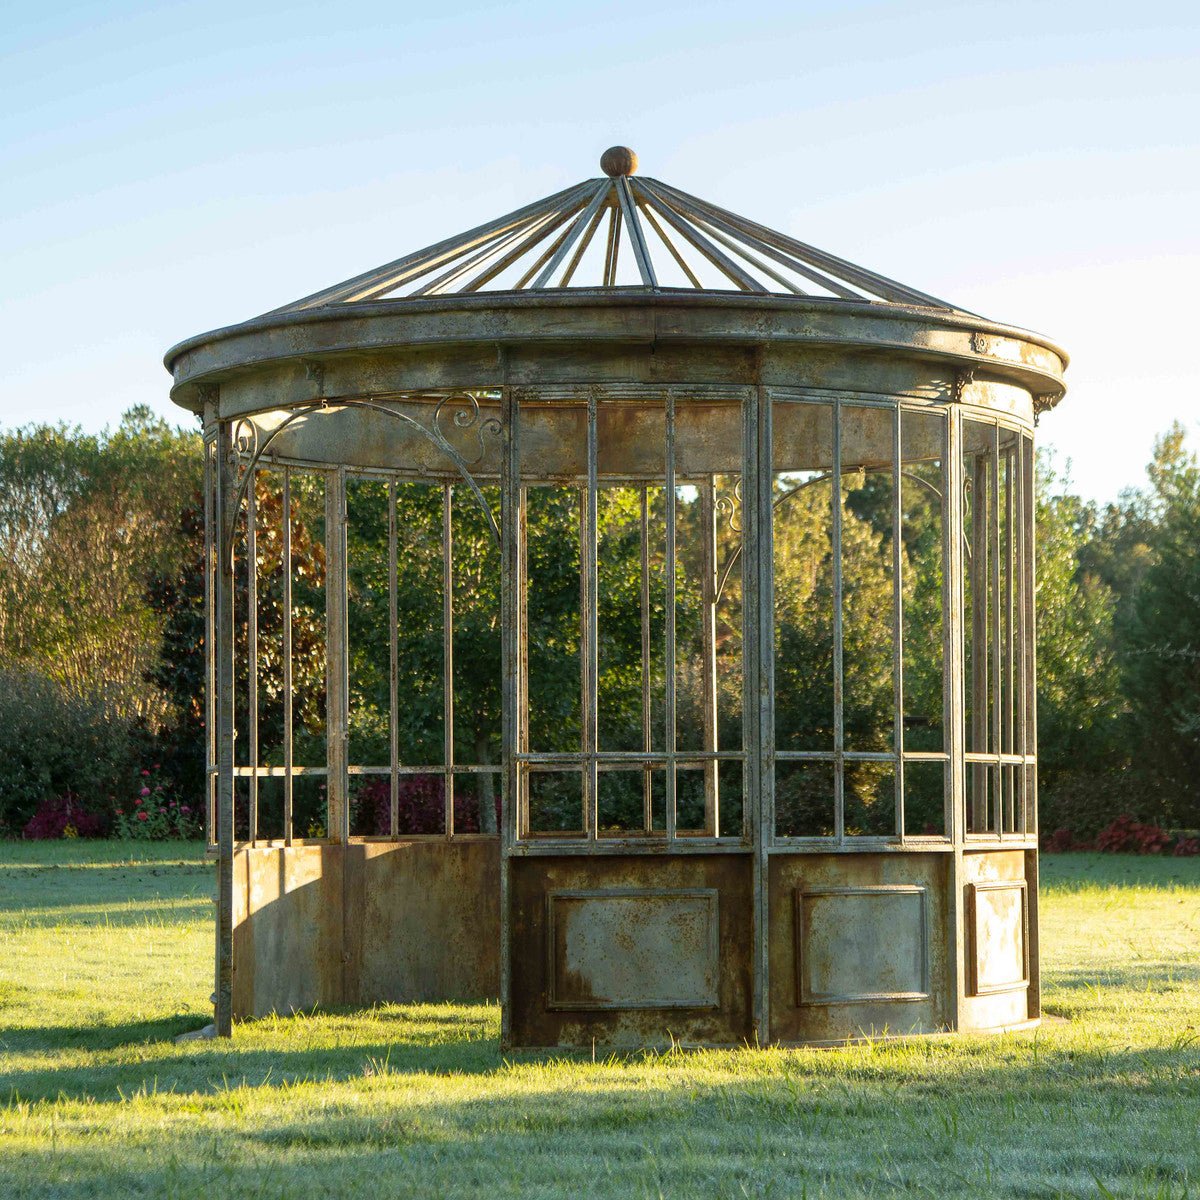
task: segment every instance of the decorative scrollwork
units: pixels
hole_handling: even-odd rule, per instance
[[[382,401],[395,399],[420,400],[422,395],[389,396],[335,399],[322,398],[293,410],[263,437],[251,417],[240,417],[233,427],[229,454],[236,484],[231,497],[229,516],[238,511],[245,498],[254,470],[279,435],[292,424],[316,412],[354,408],[376,412],[401,422],[434,444],[450,461],[482,509],[494,542],[499,548],[500,536],[496,519],[470,469],[485,453],[484,433],[499,434],[503,424],[496,418],[482,419],[478,397],[470,392],[443,396],[436,406],[429,424],[423,424],[410,414]],[[480,455],[468,462],[449,439],[440,421],[451,410],[453,424],[460,429],[477,431]],[[230,518],[223,552],[233,560],[233,524]],[[455,403],[460,406],[456,411],[451,408]]]
[[[716,497],[714,505],[716,512],[725,518],[726,525],[729,530],[739,534],[743,531],[740,521],[740,515],[743,501],[742,480],[739,476],[731,493],[720,494]]]
[[[232,433],[233,445],[238,455],[245,459],[253,459],[257,455],[259,443],[259,430],[256,424],[248,417],[243,416],[236,421]]]
[[[461,460],[468,466],[476,466],[486,454],[485,435],[499,436],[502,426],[498,418],[492,417],[483,419],[478,395],[467,392],[443,397],[434,409],[432,428],[443,443],[451,445],[441,421],[452,410],[451,420],[454,427],[463,431],[475,430],[478,444],[478,452],[473,458]]]

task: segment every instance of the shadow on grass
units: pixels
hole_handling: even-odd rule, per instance
[[[302,1082],[337,1082],[375,1077],[488,1076],[507,1069],[510,1063],[536,1067],[568,1063],[588,1066],[591,1054],[582,1050],[523,1051],[502,1055],[491,1019],[458,1012],[400,1010],[370,1015],[335,1012],[283,1020],[269,1028],[253,1023],[238,1027],[232,1040],[206,1039],[174,1044],[171,1038],[199,1027],[202,1019],[194,1015],[92,1029],[0,1030],[7,1049],[114,1051],[156,1047],[147,1055],[114,1054],[110,1061],[0,1070],[0,1101],[77,1100],[120,1100],[140,1092],[211,1095],[240,1087],[271,1088]],[[1186,1043],[1134,1050],[1060,1050],[1042,1040],[1035,1049],[1033,1035],[1019,1035],[1029,1048],[1029,1057],[1007,1054],[992,1063],[975,1059],[961,1064],[974,1088],[1049,1099],[1083,1084],[1119,1085],[1126,1076],[1185,1070],[1195,1051]],[[838,1051],[746,1050],[747,1086],[767,1086],[807,1079],[818,1085],[844,1075],[844,1065],[828,1057]],[[964,1084],[961,1075],[950,1081],[937,1071],[927,1076],[910,1060],[882,1054],[878,1060],[854,1061],[855,1082],[893,1088],[902,1080],[912,1096],[951,1096]],[[632,1050],[601,1055],[602,1062],[637,1064],[671,1061],[686,1069],[689,1051],[662,1052]],[[319,1036],[324,1043],[291,1046]]]
[[[1151,962],[1134,961],[1118,966],[1107,966],[1084,969],[1055,969],[1045,971],[1042,982],[1048,993],[1058,989],[1070,991],[1104,989],[1132,989],[1144,992],[1148,987],[1157,994],[1175,987],[1200,983],[1200,966],[1159,959]]]

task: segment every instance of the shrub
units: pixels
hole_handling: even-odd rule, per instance
[[[132,787],[126,787],[122,797],[114,811],[113,828],[117,837],[135,840],[187,839],[200,836],[200,814],[198,809],[180,799],[162,776],[160,764],[156,763],[151,767],[141,769]]]
[[[106,816],[120,782],[135,769],[142,733],[133,723],[116,715],[100,698],[78,695],[36,672],[0,668],[0,835],[19,836],[38,812],[40,805],[70,795],[78,797],[90,812]]]
[[[1118,817],[1097,835],[1096,848],[1104,852],[1125,853],[1156,854],[1164,852],[1171,843],[1171,836],[1158,825],[1138,822],[1128,813]]]
[[[103,835],[106,820],[101,815],[88,811],[78,796],[68,792],[41,802],[34,815],[23,828],[24,838],[35,840],[58,839],[66,837],[95,837]]]
[[[1073,831],[1062,826],[1049,835],[1044,835],[1042,839],[1042,850],[1047,853],[1061,853],[1083,848],[1076,844]]]
[[[1200,856],[1200,837],[1180,837],[1175,844],[1173,851],[1173,855],[1177,857],[1183,857]]]

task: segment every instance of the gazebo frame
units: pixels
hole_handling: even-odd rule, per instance
[[[1034,677],[1033,425],[1063,394],[1064,351],[1036,335],[976,317],[650,180],[630,179],[634,159],[607,156],[604,177],[274,313],[181,343],[166,356],[176,401],[204,417],[206,471],[209,814],[218,867],[216,1032],[228,1035],[233,1019],[321,1004],[502,997],[504,1045],[835,1043],[860,1036],[1021,1027],[1039,1019]],[[775,534],[795,493],[828,503],[833,709],[829,744],[777,742]],[[535,497],[578,496],[580,698],[573,749],[530,744],[530,569],[527,510]],[[407,549],[395,502],[406,487],[440,495],[443,593],[442,762],[406,764],[398,753],[397,564]],[[455,521],[469,497],[499,551],[502,718],[500,762],[467,761],[455,744]],[[868,474],[885,479],[891,516],[879,569],[891,580],[889,745],[855,748],[843,652],[855,610],[843,576],[846,499]],[[361,485],[386,498],[391,731],[388,763],[351,762],[348,500]],[[640,505],[643,742],[606,749],[600,711],[601,505],[613,487]],[[938,749],[911,749],[906,730],[902,539],[908,486],[937,495],[942,690]],[[292,545],[302,475],[324,557],[324,762],[301,766],[294,743]],[[283,739],[278,763],[259,761],[257,487],[268,478],[281,504]],[[699,621],[693,742],[681,733],[676,587],[690,587]],[[398,801],[406,776],[437,777],[445,812],[437,835],[402,831]],[[386,833],[351,832],[351,789],[367,775],[391,789]],[[829,780],[827,817],[781,818],[775,782]],[[906,819],[906,772],[932,780],[941,771],[943,803],[930,831]],[[609,821],[604,780],[641,779],[644,817]],[[580,799],[579,829],[539,828],[543,788]],[[609,232],[600,287],[568,286],[606,216]],[[297,827],[298,788],[326,786],[321,837]],[[865,770],[895,797],[849,819],[854,783]],[[660,283],[647,224],[674,258],[689,287]],[[262,837],[259,795],[282,784],[279,836]],[[717,623],[736,631],[737,680],[720,679]],[[677,538],[685,507],[699,579],[679,575]],[[455,789],[478,797],[479,831],[456,830]],[[622,235],[639,274],[630,286],[617,284]],[[720,745],[718,709],[730,702],[736,745]],[[501,793],[499,828],[486,833],[493,780]],[[699,262],[720,272],[726,287],[701,286]],[[804,294],[795,280],[815,281],[832,295]],[[473,287],[448,291],[473,269]]]

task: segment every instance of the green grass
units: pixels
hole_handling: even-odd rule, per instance
[[[387,1006],[372,1012],[308,1015],[243,1024],[230,1042],[173,1043],[172,1037],[209,1019],[212,869],[191,846],[0,845],[0,1196],[325,1197],[360,1193],[372,1197],[759,1197],[842,1196],[1200,1197],[1200,861],[1075,855],[1043,860],[1045,1010],[1069,1020],[1018,1036],[866,1044],[835,1051],[754,1050],[638,1055],[593,1063],[588,1056],[501,1057],[496,1006]]]

